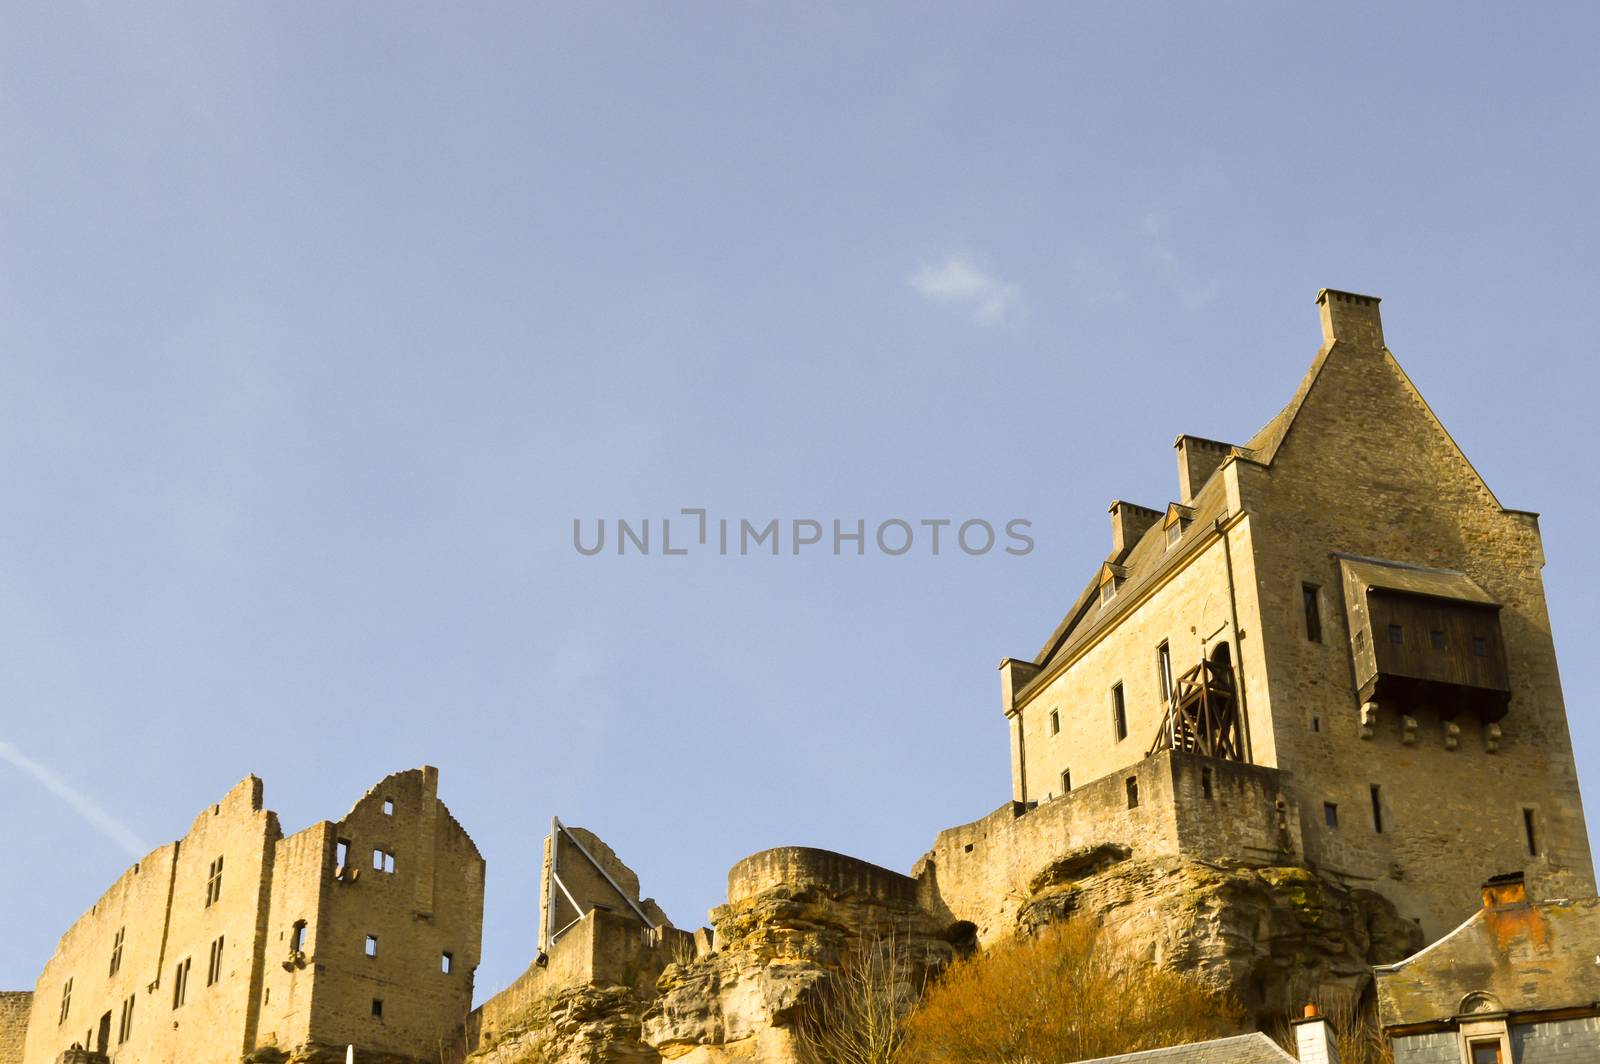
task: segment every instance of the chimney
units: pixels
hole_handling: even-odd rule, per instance
[[[1163,517],[1163,513],[1117,499],[1109,507],[1112,523],[1112,557],[1119,560],[1137,541],[1140,536]]]
[[[1016,697],[1041,670],[1041,666],[1029,661],[1024,661],[1007,657],[1002,660],[999,667],[1001,673],[1003,709],[1008,718],[1017,710]]]
[[[1179,502],[1189,503],[1211,475],[1231,453],[1234,445],[1189,435],[1179,435],[1174,444],[1177,454],[1179,485]]]
[[[1315,1005],[1307,1004],[1304,1017],[1293,1022],[1296,1038],[1297,1057],[1300,1064],[1341,1064],[1334,1030],[1326,1018],[1319,1015]]]
[[[1482,884],[1483,908],[1488,909],[1527,905],[1525,878],[1522,870],[1494,876]]]
[[[1325,288],[1317,296],[1325,345],[1334,341],[1381,350],[1384,344],[1378,297],[1354,294]]]

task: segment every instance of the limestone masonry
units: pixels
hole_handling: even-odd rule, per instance
[[[387,777],[344,817],[284,838],[253,776],[199,816],[185,837],[136,863],[63,936],[32,994],[0,995],[0,1064],[339,1061],[352,1045],[358,1061],[496,1064],[680,1060],[688,1064],[799,1060],[796,1020],[851,951],[890,942],[915,980],[984,944],[1067,918],[1094,918],[1141,960],[1185,970],[1234,995],[1260,1026],[1312,999],[1372,1000],[1374,965],[1384,965],[1386,1023],[1413,1047],[1475,1049],[1459,1018],[1461,994],[1508,995],[1521,986],[1516,957],[1546,958],[1544,945],[1508,947],[1504,929],[1584,927],[1582,942],[1598,935],[1600,915],[1592,900],[1596,885],[1542,583],[1544,560],[1536,514],[1502,507],[1385,347],[1377,298],[1326,290],[1318,295],[1323,344],[1290,403],[1242,445],[1178,436],[1176,497],[1160,506],[1111,503],[1111,548],[1037,654],[1000,662],[1002,707],[1011,742],[1011,796],[991,814],[941,833],[908,876],[829,851],[784,846],[740,861],[708,928],[680,929],[640,889],[639,878],[593,833],[553,821],[544,854],[537,954],[521,978],[469,1013],[480,939],[485,862],[440,801],[431,767]],[[1600,1019],[1572,1005],[1503,1035],[1572,1042]],[[1451,982],[1435,970],[1442,956],[1476,956],[1494,946],[1511,959],[1478,981],[1487,961]],[[1520,907],[1478,909],[1484,881],[1517,884]],[[1472,918],[1437,954],[1400,961]]]

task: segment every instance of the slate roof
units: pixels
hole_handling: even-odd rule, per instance
[[[1295,1059],[1262,1033],[1253,1033],[1208,1041],[1095,1059],[1082,1064],[1294,1064]]]
[[[1478,1007],[1495,1011],[1537,1011],[1589,1005],[1600,1000],[1600,897],[1495,906],[1480,910],[1454,931],[1408,959],[1375,969],[1380,1009],[1384,1026],[1441,1022],[1474,1008],[1467,997],[1492,998],[1492,1002]]]

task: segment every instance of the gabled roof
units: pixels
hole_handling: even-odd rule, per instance
[[[1295,1059],[1264,1034],[1259,1032],[1207,1041],[1094,1059],[1082,1064],[1294,1064]]]

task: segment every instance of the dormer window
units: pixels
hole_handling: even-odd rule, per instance
[[[1101,586],[1101,606],[1103,608],[1113,600],[1116,594],[1117,588],[1117,582],[1114,577],[1105,581]]]
[[[1108,562],[1103,565],[1100,576],[1100,608],[1105,609],[1115,597],[1119,587],[1126,576],[1126,571],[1123,566]]]
[[[1174,503],[1167,508],[1163,522],[1166,538],[1166,549],[1170,551],[1181,542],[1184,533],[1193,518],[1193,508]]]
[[[1184,523],[1180,521],[1172,524],[1167,527],[1167,546],[1169,550],[1180,542],[1184,529]]]

